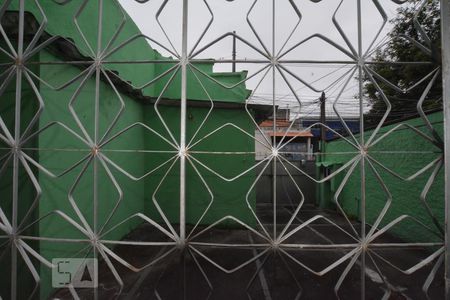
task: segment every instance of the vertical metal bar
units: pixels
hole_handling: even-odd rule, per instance
[[[450,165],[448,162],[450,161],[450,2],[447,0],[441,0],[441,28],[442,50],[442,67],[443,89],[444,128],[445,142],[444,158],[446,163],[445,164],[445,226],[446,230],[445,239],[445,291],[446,299],[450,299],[450,224],[449,220],[450,216]]]
[[[361,226],[360,235],[360,240],[362,244],[361,261],[361,299],[364,300],[366,292],[365,281],[366,257],[366,228],[365,230],[366,222],[366,198],[365,165],[365,147],[364,124],[363,88],[363,67],[364,61],[362,45],[362,13],[361,0],[357,0],[358,40],[358,70],[359,92],[359,103],[360,125],[360,151],[363,156],[360,162],[360,180],[361,178],[360,187],[361,194],[360,207],[360,218]]]
[[[101,64],[102,42],[103,20],[103,0],[98,0],[97,37],[96,65],[95,90],[94,124],[94,128],[93,171],[93,234],[95,239],[97,239],[98,231],[98,215],[99,173],[98,149],[99,139],[100,98],[100,88]],[[98,252],[97,245],[94,245],[93,250],[93,257],[98,258]],[[99,299],[98,289],[94,288],[94,299]],[[95,276],[99,276],[96,273]]]
[[[186,204],[186,138],[186,122],[187,100],[187,69],[188,59],[187,54],[188,12],[188,0],[183,0],[182,40],[181,72],[181,94],[180,139],[180,217],[180,240],[181,244],[184,244],[186,235],[186,212],[185,208]]]
[[[23,50],[24,28],[24,0],[21,0],[20,3],[19,31],[18,42],[18,53],[17,62],[18,66],[16,69],[16,80],[15,103],[15,110],[14,147],[14,176],[13,185],[16,185],[13,189],[13,203],[12,224],[14,231],[14,233],[17,228],[17,214],[18,188],[17,184],[18,176],[18,157],[19,153],[18,150],[20,138],[21,124],[21,100],[22,78],[22,66]]]
[[[94,238],[97,239],[98,211],[98,190],[99,178],[98,174],[99,170],[98,162],[99,164],[97,153],[98,155],[97,143],[98,145],[98,133],[99,103],[100,75],[100,69],[97,65],[95,83],[96,84],[95,91],[95,105],[94,112],[95,134],[94,141],[93,158],[92,164],[93,170],[93,207],[93,223],[92,227]],[[93,258],[98,258],[98,250],[95,244],[92,249],[93,249]],[[94,289],[94,299],[98,299],[98,289]],[[99,14],[101,13],[99,10]],[[99,26],[99,30],[101,29]]]
[[[103,25],[102,27],[103,19],[103,0],[98,0],[98,17],[97,21],[98,25],[97,40],[97,50],[95,62],[96,62],[96,89],[95,94],[94,127],[94,139],[95,147],[97,146],[99,133],[99,98],[100,80],[99,82],[100,76],[101,60],[102,44],[102,35]]]
[[[273,149],[277,149],[278,145],[276,140],[277,120],[276,97],[276,77],[276,71],[275,60],[277,59],[275,56],[275,49],[276,45],[275,40],[275,32],[276,28],[275,17],[275,0],[272,0],[272,52],[271,56],[272,62],[272,86],[273,108],[274,113],[273,124],[273,143],[272,145]],[[276,240],[277,238],[277,158],[278,157],[274,156],[272,165],[273,183],[273,239]]]
[[[96,70],[95,85],[95,93],[94,116],[94,132],[95,130],[94,137],[94,143],[92,151],[93,156],[93,230],[94,234],[97,234],[97,227],[98,219],[97,215],[98,211],[98,159],[97,153],[98,155],[98,151],[97,144],[98,146],[99,118],[100,114],[99,113],[100,107],[99,109],[100,103],[99,105],[100,99],[100,68],[98,65]]]
[[[17,299],[17,272],[18,268],[17,263],[17,248],[16,244],[17,238],[18,211],[19,191],[19,154],[20,156],[19,144],[21,132],[21,108],[22,86],[22,74],[23,70],[22,66],[23,62],[24,36],[24,22],[25,0],[19,0],[19,22],[18,45],[16,62],[17,66],[16,71],[15,111],[14,138],[13,178],[12,212],[12,229],[13,239],[11,245],[11,299]]]
[[[93,194],[94,199],[93,216],[93,230],[95,235],[97,235],[98,211],[98,160],[97,153],[98,155],[98,150],[97,146],[99,142],[99,129],[100,107],[100,87],[101,65],[102,42],[103,18],[103,0],[98,0],[98,16],[97,23],[98,21],[97,44],[96,62],[95,93],[94,122],[94,146],[93,153],[94,157],[93,162]]]
[[[12,229],[13,239],[11,242],[11,299],[17,299],[17,254],[16,239],[17,225],[18,191],[18,176],[19,162],[17,150],[15,150],[13,161],[13,192],[12,223]]]

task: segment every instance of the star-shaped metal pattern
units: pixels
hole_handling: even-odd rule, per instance
[[[57,296],[80,298],[91,295],[102,297],[135,296],[142,292],[158,300],[183,295],[208,299],[220,296],[227,285],[242,289],[242,296],[251,299],[298,299],[316,297],[350,298],[376,294],[379,298],[441,295],[445,249],[444,199],[442,194],[445,141],[438,121],[424,109],[432,91],[442,77],[441,65],[413,82],[394,82],[376,70],[377,64],[408,65],[436,64],[437,52],[419,16],[429,1],[337,1],[257,0],[240,1],[136,0],[127,4],[142,10],[152,27],[152,34],[141,33],[128,14],[126,1],[5,0],[0,3],[0,266],[7,265],[6,288],[0,283],[0,296],[13,299],[47,297],[50,292],[49,270],[56,268],[51,260],[61,254],[100,259],[100,288],[84,291],[73,286],[52,292]],[[406,35],[399,36],[427,57],[426,62],[376,61],[376,54],[389,43],[387,36],[394,9],[409,7],[414,12],[411,18],[417,38]],[[307,149],[302,155],[318,162],[315,174],[290,158],[298,136],[323,128],[336,138],[316,154]],[[351,129],[346,113],[351,110],[362,122],[368,107],[363,88],[370,83],[385,106],[374,128]],[[385,124],[392,115],[392,100],[387,90],[399,93],[419,92],[416,120]],[[298,119],[317,113],[320,93],[326,92],[329,106],[341,128],[320,122],[298,129]],[[310,200],[311,186],[330,191],[326,196],[334,211],[314,208]],[[256,112],[255,100],[265,101],[269,128]],[[244,57],[226,57],[224,50],[234,40]],[[287,106],[293,113],[281,123],[276,111]],[[21,291],[20,281],[28,276],[34,287]],[[404,283],[404,277],[413,278],[414,285]],[[224,72],[228,64],[239,71]],[[308,26],[320,19],[321,26]],[[287,282],[285,291],[279,288],[282,282]]]

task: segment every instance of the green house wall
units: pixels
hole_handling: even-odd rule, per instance
[[[192,166],[188,164],[187,171],[186,220],[188,224],[195,225],[201,220],[200,224],[210,224],[227,215],[232,215],[252,226],[255,222],[246,203],[246,195],[256,175],[251,172],[232,182],[226,182],[197,164],[198,170],[212,192],[212,196]],[[179,162],[169,170],[170,162],[143,179],[138,181],[130,179],[109,165],[109,169],[123,192],[123,198],[117,210],[105,227],[106,231],[135,213],[143,213],[159,223],[164,222],[153,201],[158,203],[163,213],[176,229],[179,222]],[[107,144],[100,152],[134,177],[139,177],[154,169],[175,155],[177,151],[158,136],[140,126],[136,126]],[[220,155],[195,153],[205,151],[254,152],[254,140],[230,125],[194,146],[192,155],[224,176],[231,178],[254,165],[254,154],[218,156]],[[39,134],[39,163],[54,174],[60,174],[92,151],[60,125],[54,125]],[[212,131],[227,123],[231,123],[251,133],[254,125],[244,109],[213,109],[204,123],[205,118],[210,111],[210,107],[189,107],[187,113],[188,140],[194,143]],[[42,189],[38,216],[43,217],[55,210],[60,210],[79,223],[81,223],[69,201],[68,195],[85,163],[60,178],[54,178],[39,171],[39,183]],[[74,84],[60,91],[55,91],[41,85],[40,92],[47,105],[38,123],[41,128],[53,122],[60,122],[83,136],[68,108],[68,104],[78,85]],[[136,122],[146,125],[168,139],[168,133],[157,115],[153,105],[141,103],[122,94],[125,110],[111,132],[110,137]],[[117,190],[101,164],[98,161],[97,228],[101,228],[106,222],[119,198]],[[93,228],[94,218],[93,163],[91,163],[73,192],[73,198],[89,225]],[[95,79],[89,79],[72,106],[89,134],[93,137],[94,123]],[[39,237],[83,239],[87,238],[60,216],[53,214],[39,222]],[[100,82],[100,101],[99,118],[100,136],[104,133],[120,108],[119,98],[106,82]],[[69,257],[86,247],[86,243],[54,243],[45,241],[40,243],[40,254],[47,258]],[[49,66],[41,65],[40,78],[50,82],[55,79],[68,80],[77,74],[78,69],[71,66]],[[179,138],[180,107],[161,105],[158,110],[175,139]],[[135,218],[114,229],[104,237],[111,240],[120,239],[142,221]],[[51,274],[46,268],[42,268],[43,282],[50,282]],[[57,59],[47,52],[41,52],[41,60]],[[250,205],[255,208],[255,196],[252,192],[248,198]],[[166,154],[151,151],[171,151]],[[208,211],[204,216],[205,211],[213,199]],[[49,291],[43,288],[42,295]]]
[[[430,229],[429,230],[411,219],[407,219],[393,227],[388,233],[408,241],[435,241],[440,239],[440,231],[428,214],[420,196],[434,168],[432,168],[410,181],[405,181],[397,178],[375,163],[373,164],[392,196],[392,202],[386,214],[379,227],[380,228],[401,215],[410,215]],[[404,178],[408,178],[442,155],[441,150],[407,127],[401,127],[368,150],[369,155],[391,170]],[[372,170],[366,165],[366,215],[368,224],[373,224],[386,204],[388,198]],[[338,199],[346,214],[355,219],[359,219],[361,195],[360,190],[360,165],[358,165],[346,184]],[[341,139],[326,144],[326,157],[325,162],[330,165],[331,170],[335,171],[357,154],[342,154],[356,150],[345,141]],[[443,170],[441,170],[425,199],[441,226],[444,224],[444,181]],[[344,177],[345,170],[323,188],[322,202],[332,202],[339,185]],[[440,137],[443,132],[442,112],[427,115]],[[430,133],[421,118],[415,118],[401,123],[412,126],[429,136]],[[379,137],[399,124],[382,127],[377,136]],[[373,131],[365,131],[366,140]]]
[[[32,220],[40,220],[32,228],[30,235],[62,239],[58,242],[43,240],[33,246],[45,258],[84,256],[89,246],[86,242],[70,242],[63,239],[87,239],[84,235],[54,210],[60,211],[76,222],[81,223],[68,196],[69,191],[90,227],[107,233],[103,239],[118,240],[143,221],[135,218],[115,227],[126,218],[136,213],[143,213],[159,223],[164,221],[153,203],[157,202],[170,223],[177,229],[179,220],[179,166],[178,162],[169,170],[170,164],[166,164],[141,180],[134,180],[124,175],[109,164],[105,167],[99,161],[83,162],[66,174],[60,175],[91,153],[91,149],[67,130],[65,125],[79,135],[84,136],[68,108],[70,101],[82,79],[61,90],[55,90],[46,85],[58,86],[80,74],[84,69],[73,65],[47,63],[64,61],[52,51],[42,50],[36,59],[43,63],[30,69],[43,81],[34,80],[45,103],[45,108],[35,129],[44,131],[27,143],[26,153],[35,159],[45,170],[34,170],[43,191]],[[179,102],[181,87],[179,72],[162,95],[169,76],[142,90],[144,96],[153,97],[153,102],[117,92],[104,80],[99,81],[99,107],[97,119],[94,108],[96,87],[95,75],[88,79],[73,103],[73,109],[90,137],[94,136],[95,120],[98,120],[99,136],[103,136],[120,110],[119,94],[125,105],[125,109],[109,133],[111,137],[133,124],[140,123],[101,148],[101,153],[133,177],[141,177],[175,155],[178,151],[145,127],[149,127],[170,140],[169,133],[155,110],[154,101],[159,96],[172,103],[158,105],[158,111],[174,138],[179,141],[180,115]],[[254,140],[227,123],[231,123],[252,134],[254,129],[251,115],[242,106],[249,94],[243,83],[236,84],[246,78],[246,72],[234,73],[213,73],[213,63],[202,63],[195,66],[224,85],[236,85],[233,89],[222,87],[199,72],[188,71],[188,97],[190,101],[187,113],[187,139],[193,146],[189,154],[227,178],[232,178],[254,165]],[[186,185],[186,222],[191,225],[212,223],[227,215],[232,215],[253,226],[255,222],[247,205],[255,209],[255,193],[247,193],[256,175],[251,171],[231,182],[225,181],[196,163],[197,172],[188,161]],[[75,0],[63,7],[50,1],[41,4],[48,19],[47,33],[70,39],[79,51],[89,57],[88,47],[70,20],[80,5]],[[115,72],[122,79],[138,87],[175,65],[169,62],[164,64],[107,64],[106,68]],[[168,59],[155,52],[144,39],[140,38],[111,56],[111,60]],[[89,1],[78,22],[92,49],[96,47],[96,9],[94,1]],[[112,2],[104,1],[104,45],[111,38],[122,17],[120,9]],[[38,106],[34,93],[24,86],[22,96],[24,110],[21,117],[24,124],[32,118]],[[41,278],[40,294],[43,299],[51,292],[51,270],[37,265]],[[29,182],[21,188],[21,206],[26,212],[36,192]],[[115,45],[140,32],[129,17]],[[27,1],[26,8],[40,23],[44,20],[35,4]],[[11,185],[2,180],[1,200],[10,199]],[[13,102],[9,107],[1,107],[2,117],[13,120]],[[23,265],[22,282],[27,282],[31,292],[34,282]],[[14,97],[15,84],[2,97],[2,105]],[[236,108],[210,108],[217,103],[241,104]],[[204,154],[205,151],[243,152],[238,155]],[[226,126],[214,134],[200,141],[204,136],[222,126]],[[119,195],[116,184],[124,196],[118,205]],[[5,281],[1,291],[8,290],[9,283]],[[9,10],[18,9],[14,0]],[[93,189],[95,179],[99,183],[97,191]],[[108,171],[113,176],[116,182],[111,181]],[[224,226],[237,226],[225,222]],[[2,57],[2,62],[7,62],[8,58]],[[117,212],[111,214],[117,204]],[[96,193],[97,205],[93,201]],[[197,100],[201,105],[194,105]],[[94,168],[97,175],[94,179]]]

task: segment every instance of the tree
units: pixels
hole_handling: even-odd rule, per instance
[[[371,64],[369,68],[393,84],[404,90],[414,85],[441,65],[440,5],[438,0],[430,0],[417,15],[417,19],[426,36],[420,32],[414,22],[416,12],[422,1],[418,0],[412,0],[398,9],[396,18],[390,21],[392,29],[388,35],[389,41],[385,46],[375,52],[375,61],[380,62],[430,62],[426,64]],[[427,79],[409,92],[401,92],[391,87],[378,76],[373,77],[392,105],[392,109],[386,121],[397,120],[417,114],[417,103],[431,78]],[[386,105],[379,91],[366,73],[364,80],[364,97],[371,105],[371,110],[365,115],[366,125],[378,124],[386,111]],[[442,108],[442,79],[438,77],[423,104],[424,112]],[[418,42],[432,51],[426,52],[414,42]]]

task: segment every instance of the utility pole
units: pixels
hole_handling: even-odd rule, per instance
[[[324,125],[326,124],[326,113],[325,109],[326,105],[326,101],[325,92],[322,92],[322,94],[320,98],[320,123],[322,124],[321,128],[320,137],[321,144],[320,142],[320,152],[322,153],[322,157],[323,159],[323,154],[325,151],[326,131],[326,129]]]
[[[326,99],[325,92],[321,92],[323,93],[319,99],[320,103],[320,121],[321,125],[320,136],[320,149],[319,160],[321,163],[318,169],[319,174],[317,174],[319,181],[326,177],[326,169],[322,163],[325,159],[325,149],[326,133],[326,129],[324,125],[326,124],[326,114],[325,110],[326,106]],[[328,201],[324,185],[318,185],[319,202],[319,207],[326,208]]]
[[[236,31],[233,31],[233,35],[232,52],[232,72],[236,72]]]

